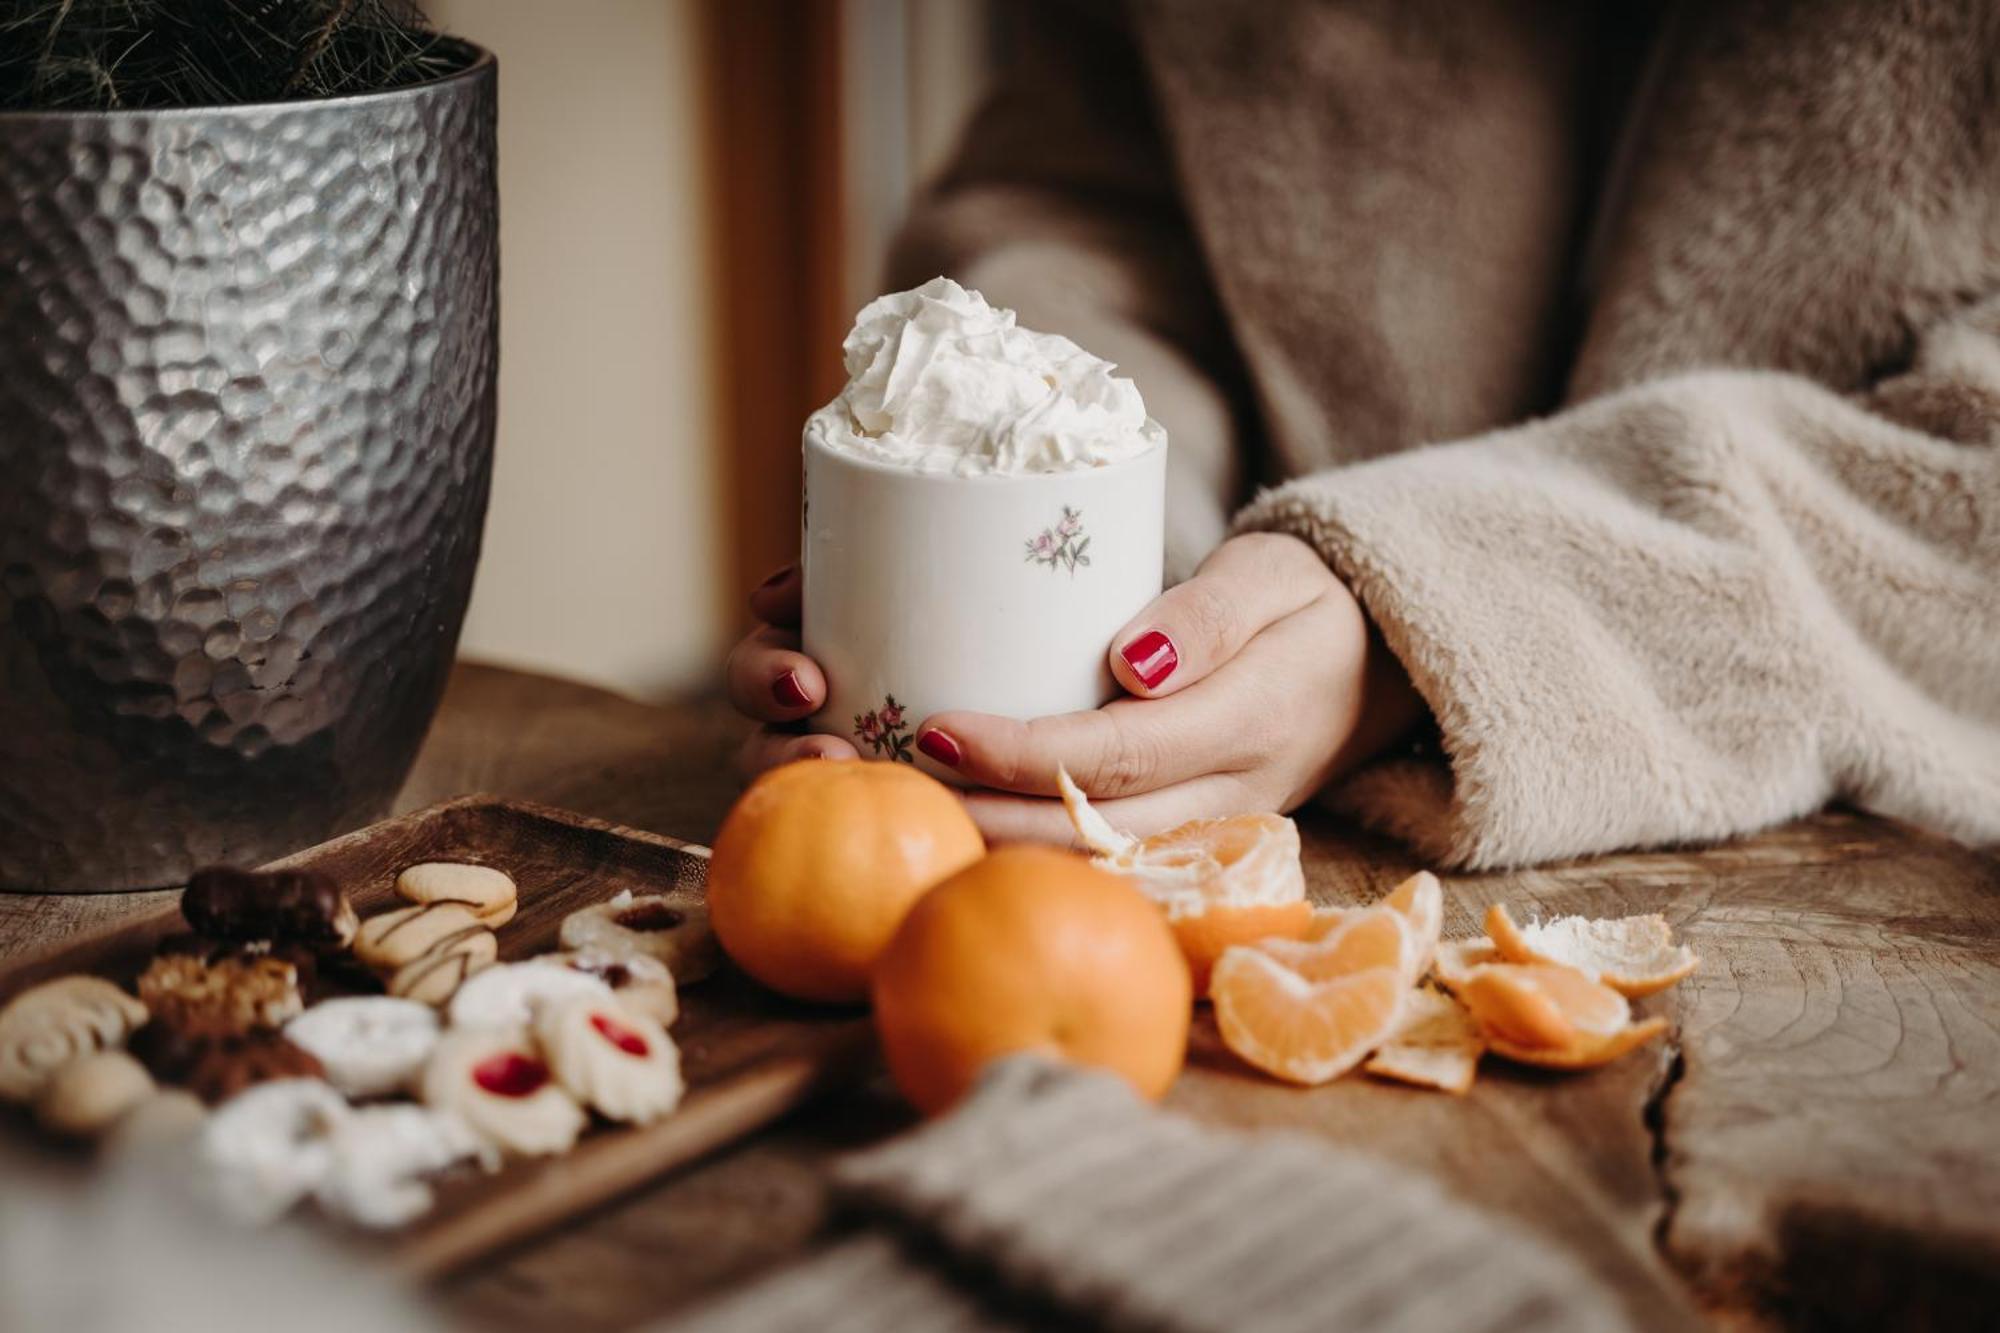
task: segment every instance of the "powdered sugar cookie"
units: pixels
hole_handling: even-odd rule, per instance
[[[279,1217],[320,1184],[331,1164],[331,1138],[352,1111],[333,1087],[317,1079],[289,1079],[252,1086],[216,1110],[202,1126],[196,1154],[204,1172],[203,1188],[230,1217],[249,1223],[264,1223]]]
[[[430,862],[409,867],[398,875],[394,889],[401,898],[416,904],[450,901],[465,904],[488,928],[497,928],[513,918],[517,910],[517,888],[512,878],[502,871],[488,866],[451,862]]]
[[[434,1009],[412,1000],[380,996],[334,999],[320,1003],[291,1021],[285,1028],[285,1037],[320,1060],[329,1083],[346,1096],[357,1098],[383,1096],[408,1088],[426,1063],[439,1038],[440,1024]]]
[[[571,1094],[612,1120],[646,1124],[675,1109],[685,1091],[677,1047],[658,1024],[616,1003],[582,997],[544,1008],[537,1018],[534,1032],[553,1074]]]
[[[492,967],[463,983],[449,1005],[449,1018],[453,1028],[524,1028],[532,1022],[536,1008],[545,1003],[584,996],[610,1000],[612,991],[603,981],[545,957],[519,963]]]
[[[78,975],[56,979],[24,991],[0,1010],[0,1100],[26,1103],[36,1098],[54,1072],[74,1059],[100,1050],[122,1046],[130,1033],[148,1020],[146,1006],[111,983],[92,976]]]
[[[556,1080],[524,1029],[478,1029],[448,1033],[440,1042],[421,1078],[422,1101],[435,1110],[455,1112],[478,1134],[503,1152],[516,1156],[552,1155],[568,1151],[586,1124],[586,1115],[576,1100]]]
[[[394,1104],[355,1110],[338,1125],[330,1138],[328,1166],[313,1190],[318,1205],[330,1215],[363,1228],[384,1229],[401,1226],[431,1209],[434,1193],[425,1178],[464,1161],[494,1159],[493,1151],[458,1115],[409,1104]]]
[[[702,895],[682,889],[669,893],[634,897],[628,890],[603,903],[571,913],[562,923],[559,940],[566,950],[603,952],[622,957],[635,955],[655,958],[666,966],[679,986],[692,984],[712,974],[721,963],[721,952],[710,925],[707,905]]]
[[[663,1027],[671,1026],[679,1014],[677,990],[671,971],[656,959],[642,955],[617,956],[597,949],[543,955],[546,959],[598,978],[608,985],[620,1004],[657,1022]]]

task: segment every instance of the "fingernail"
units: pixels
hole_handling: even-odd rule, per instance
[[[957,742],[942,730],[930,729],[920,734],[917,741],[918,747],[925,755],[944,766],[956,768],[962,760],[962,751]]]
[[[759,585],[759,590],[775,587],[787,581],[796,571],[796,565],[787,565],[771,575]]]
[[[1170,638],[1159,630],[1148,630],[1124,648],[1120,654],[1147,689],[1155,689],[1172,674],[1178,664],[1178,653]]]
[[[772,686],[773,695],[781,705],[789,708],[804,707],[810,703],[810,699],[802,685],[795,670],[789,670],[775,680]]]

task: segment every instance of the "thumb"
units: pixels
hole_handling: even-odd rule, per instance
[[[1217,548],[1190,579],[1164,592],[1113,638],[1109,665],[1124,690],[1143,698],[1159,698],[1198,682],[1232,659],[1259,631],[1317,601],[1335,579],[1317,552],[1301,540],[1281,534],[1257,533],[1233,538]]]

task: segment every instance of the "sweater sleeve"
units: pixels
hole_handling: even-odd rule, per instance
[[[1008,6],[1010,57],[943,174],[919,199],[890,256],[888,279],[903,288],[944,273],[1018,313],[1024,325],[1062,334],[1121,368],[1139,387],[1150,412],[1169,432],[1167,561],[1170,581],[1184,577],[1225,537],[1230,511],[1247,496],[1239,424],[1240,372],[1183,209],[1128,30],[1098,6]]]
[[[1924,338],[1909,370],[1861,395],[1842,396],[1804,378],[1771,372],[1699,372],[1639,385],[1516,429],[1305,477],[1262,495],[1237,518],[1238,529],[1287,531],[1314,543],[1354,589],[1434,712],[1446,763],[1401,756],[1367,766],[1328,794],[1334,804],[1450,866],[1482,868],[1741,834],[1840,800],[1976,842],[2000,839],[2000,299],[1975,308]]]

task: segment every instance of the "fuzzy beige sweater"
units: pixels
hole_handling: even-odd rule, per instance
[[[2000,839],[2000,79],[2000,10],[1981,0],[1740,0],[1659,5],[1505,0],[1138,0],[1020,10],[1011,70],[898,249],[898,278],[946,272],[1126,366],[1171,434],[1170,557],[1182,573],[1230,529],[1229,510],[1272,481],[1232,522],[1312,541],[1354,589],[1431,707],[1445,760],[1403,754],[1373,763],[1329,797],[1450,866],[1483,867],[1739,834],[1840,800],[1976,841]]]

